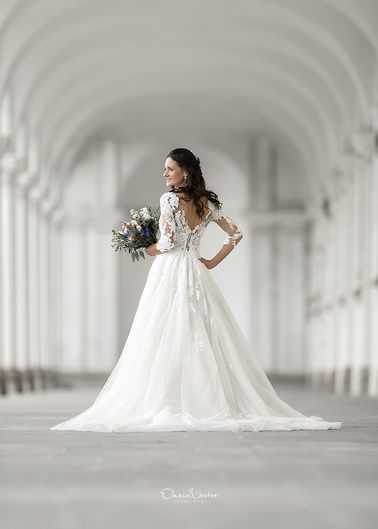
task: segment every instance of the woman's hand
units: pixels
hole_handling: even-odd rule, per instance
[[[209,260],[202,257],[200,257],[199,260],[209,269],[211,269],[215,267],[215,265],[212,259]]]
[[[155,246],[153,243],[152,245],[148,246],[145,250],[148,255],[153,256],[156,254],[154,252]]]

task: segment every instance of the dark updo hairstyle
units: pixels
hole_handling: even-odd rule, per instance
[[[166,158],[170,157],[172,159],[184,170],[187,172],[185,192],[187,197],[183,199],[188,201],[193,198],[198,216],[202,218],[204,214],[204,209],[201,197],[206,196],[218,209],[223,205],[219,200],[217,194],[211,190],[207,190],[200,163],[200,159],[193,154],[193,152],[185,148],[177,148],[170,151]],[[174,186],[171,186],[171,191],[176,192]],[[179,188],[179,190],[184,190],[183,188]]]

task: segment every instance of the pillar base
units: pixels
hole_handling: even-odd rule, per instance
[[[370,371],[370,373],[368,385],[368,391],[369,395],[374,396],[378,396],[378,367],[373,367]]]
[[[375,377],[371,369],[365,366],[358,368],[352,368],[348,366],[334,371],[320,371],[312,374],[311,379],[313,388],[319,390],[319,389],[328,391],[339,394],[360,395],[369,395],[373,396],[378,394],[378,388],[374,380],[378,380],[376,373]],[[357,379],[358,384],[355,383]]]
[[[35,385],[34,374],[32,369],[28,369],[24,371],[24,378],[25,382],[24,387],[25,387],[25,391],[34,391],[35,389]]]
[[[16,368],[10,368],[3,371],[5,380],[5,393],[14,393],[14,392],[18,393],[22,392],[22,380],[21,371]]]
[[[22,393],[23,391],[23,380],[22,371],[16,368],[13,368],[9,371],[11,371],[10,375],[12,379],[12,383],[13,385],[14,391],[18,393]]]
[[[6,395],[8,391],[8,390],[5,371],[2,369],[0,369],[0,395]]]
[[[59,372],[53,370],[49,370],[32,368],[21,370],[16,368],[12,368],[7,370],[0,370],[0,395],[5,395],[13,393],[24,393],[38,391],[44,391],[50,388],[67,387],[63,380],[62,380]]]

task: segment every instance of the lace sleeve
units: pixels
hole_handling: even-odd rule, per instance
[[[243,236],[242,232],[233,219],[225,214],[222,207],[218,209],[214,206],[211,216],[211,221],[215,222],[228,234],[222,245],[226,245],[231,243],[234,247],[240,240]]]
[[[174,247],[175,220],[172,206],[170,202],[168,194],[164,193],[160,198],[160,212],[159,223],[160,237],[156,244],[156,248],[161,252],[165,252],[170,250]]]

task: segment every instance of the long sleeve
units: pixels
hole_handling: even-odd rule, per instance
[[[161,252],[165,252],[170,250],[174,247],[175,220],[172,206],[170,203],[169,198],[167,193],[164,193],[160,198],[160,212],[159,223],[160,237],[156,244],[156,248]]]
[[[211,220],[215,222],[228,234],[222,245],[226,245],[231,243],[234,247],[237,243],[244,235],[241,230],[237,225],[235,221],[224,213],[223,208],[218,209],[214,208],[211,216]]]

